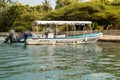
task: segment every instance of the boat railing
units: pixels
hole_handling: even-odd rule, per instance
[[[78,31],[70,31],[66,32],[68,31],[63,31],[57,32],[57,35],[55,35],[55,32],[54,34],[55,36],[59,35],[57,36],[61,35],[59,36],[64,35],[68,36],[66,35],[71,36],[75,36],[79,35],[92,33],[92,31],[90,30],[84,30],[86,31],[80,30],[76,30]],[[40,35],[44,35],[44,32],[43,34],[41,30],[39,33],[35,32],[33,33]],[[51,34],[53,33],[48,33]]]

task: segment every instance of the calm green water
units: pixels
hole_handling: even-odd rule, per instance
[[[120,80],[120,43],[99,43],[101,42],[94,44],[74,45],[29,45],[27,46],[14,44],[10,45],[5,45],[1,44],[0,47],[0,80]]]

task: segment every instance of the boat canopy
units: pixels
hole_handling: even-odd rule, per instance
[[[38,25],[44,25],[49,24],[49,25],[53,24],[58,25],[74,25],[87,24],[92,24],[92,21],[40,21],[38,20],[33,23],[36,23]]]

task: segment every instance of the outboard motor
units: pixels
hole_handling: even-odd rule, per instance
[[[32,36],[31,32],[29,31],[24,32],[17,36],[13,37],[14,36],[13,32],[10,31],[9,36],[5,39],[4,43],[8,43],[9,40],[11,44],[12,43],[26,43],[26,39],[30,36]]]
[[[11,44],[12,43],[15,42],[15,38],[14,37],[15,31],[14,30],[10,30],[8,37],[5,39],[4,43],[7,43],[9,40]]]

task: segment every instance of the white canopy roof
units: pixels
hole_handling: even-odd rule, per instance
[[[66,25],[64,24],[69,25],[74,25],[87,24],[91,24],[93,22],[91,21],[38,21],[38,20],[34,22],[38,25],[41,25],[51,24],[62,25]]]

